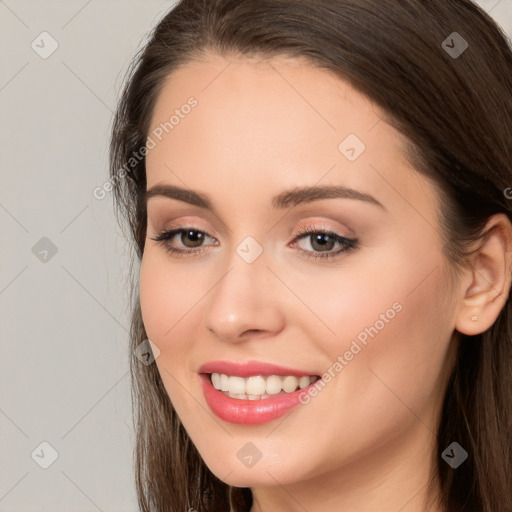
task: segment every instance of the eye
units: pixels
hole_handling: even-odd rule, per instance
[[[298,245],[298,242],[309,238],[311,250],[298,247],[299,252],[309,258],[331,260],[344,253],[354,250],[358,245],[358,240],[345,237],[337,233],[331,231],[327,231],[319,227],[304,227],[298,230],[298,232],[291,244]],[[162,231],[154,238],[150,239],[163,245],[167,251],[177,256],[196,255],[203,252],[205,249],[203,242],[208,238],[215,240],[206,233],[192,226],[181,226],[167,231]],[[173,244],[178,234],[180,242],[184,248],[177,247]],[[332,250],[337,243],[341,246],[336,252]]]
[[[309,244],[313,250],[306,250],[299,247],[300,252],[310,258],[331,260],[344,253],[348,252],[357,248],[359,240],[345,237],[332,231],[326,231],[322,228],[308,227],[299,228],[298,233],[292,242],[296,245],[298,240],[309,240]],[[335,251],[332,251],[336,243],[342,247]]]
[[[181,226],[168,231],[163,231],[158,234],[156,238],[151,238],[151,240],[162,244],[167,251],[176,255],[184,255],[192,253],[196,254],[200,252],[203,252],[202,243],[206,238],[211,238],[204,232],[192,226]],[[178,233],[180,241],[185,247],[184,249],[173,246],[171,243]]]

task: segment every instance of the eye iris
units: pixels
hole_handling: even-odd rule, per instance
[[[334,241],[329,235],[323,234],[315,234],[317,235],[312,235],[313,237],[314,242],[312,243],[312,247],[315,248],[315,243],[319,243],[320,245],[320,249],[326,249],[326,243],[329,244],[329,243],[333,245]],[[332,249],[332,247],[327,247],[327,250]],[[326,242],[325,239],[326,239],[328,240]],[[323,239],[324,241],[322,242]]]
[[[202,233],[198,231],[190,230],[188,231],[183,231],[181,237],[181,241],[185,244],[183,245],[187,245],[186,241],[186,237],[190,237],[188,238],[192,240],[192,243],[197,245],[192,245],[192,247],[195,247],[200,246],[202,241],[204,237]]]

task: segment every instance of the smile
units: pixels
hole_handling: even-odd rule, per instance
[[[231,398],[242,400],[254,400],[267,399],[272,396],[286,393],[288,394],[292,393],[298,389],[302,389],[306,387],[317,380],[318,376],[304,376],[298,377],[290,375],[286,376],[274,375],[267,376],[257,375],[246,378],[219,373],[211,373],[210,377],[213,387]]]
[[[261,361],[249,361],[239,362],[222,360],[205,363],[197,370],[206,402],[213,413],[221,419],[227,422],[246,425],[261,424],[278,418],[300,404],[300,394],[307,393],[310,387],[321,378],[315,371],[281,366]]]

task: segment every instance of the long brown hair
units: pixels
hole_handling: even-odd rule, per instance
[[[443,251],[456,270],[466,264],[469,244],[479,239],[488,217],[501,211],[511,218],[511,204],[503,192],[512,185],[512,53],[505,34],[480,7],[467,0],[181,0],[154,28],[147,43],[132,61],[113,122],[110,155],[110,174],[117,214],[127,223],[137,262],[143,257],[146,229],[146,211],[142,196],[146,188],[145,161],[139,154],[147,142],[150,117],[163,82],[171,72],[208,50],[222,55],[306,57],[312,65],[331,70],[380,106],[386,114],[386,121],[403,133],[410,143],[409,157],[417,171],[432,179],[443,197],[443,210],[439,213],[444,239]],[[446,394],[438,435],[438,457],[434,475],[441,487],[440,504],[448,510],[468,512],[510,512],[512,508],[512,314],[508,299],[492,328],[466,341],[462,334],[457,360]],[[131,360],[134,425],[136,433],[135,466],[137,492],[141,511],[248,511],[253,503],[250,488],[232,488],[215,477],[205,465],[173,409],[155,364],[144,365],[134,356]],[[131,353],[147,338],[139,309],[137,274],[132,272],[132,318],[130,342]],[[441,452],[455,439],[470,453],[466,462],[454,470],[440,458]],[[451,53],[456,31],[469,46],[460,56]]]

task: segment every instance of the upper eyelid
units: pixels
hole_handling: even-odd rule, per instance
[[[351,228],[349,224],[353,224],[356,218],[351,210],[347,210],[347,212],[340,216],[338,212],[330,210],[330,207],[320,207],[311,203],[304,203],[302,207],[288,216],[288,221],[296,225],[306,218],[306,225],[313,224],[316,230],[319,224],[326,231],[331,231],[346,238],[357,237],[356,232]],[[233,230],[221,219],[217,216],[212,217],[209,210],[198,214],[187,209],[185,210],[169,211],[165,208],[158,206],[157,205],[157,200],[154,208],[147,207],[147,217],[148,227],[151,223],[155,229],[162,220],[171,215],[177,220],[177,225],[173,226],[172,221],[162,223],[172,225],[164,230],[167,231],[174,229],[178,229],[183,226],[187,228],[192,226],[200,231],[210,234],[211,230],[205,229],[195,225],[197,221],[186,219],[190,217],[195,219],[199,218],[206,221],[210,226],[219,223],[213,230],[218,236],[225,236],[233,233]],[[268,232],[274,230],[276,226],[280,222],[270,221]],[[324,226],[328,222],[333,222],[344,227],[334,227]],[[288,232],[289,236],[293,233],[294,229],[290,228]],[[159,232],[164,231],[163,227]]]
[[[345,237],[355,236],[355,232],[350,227],[346,225],[342,228],[331,227],[325,219],[317,219],[315,220],[308,220],[298,228],[292,229],[290,231],[290,235],[295,231],[300,231],[305,229],[325,232],[329,231]],[[203,228],[194,221],[192,220],[186,220],[184,221],[179,221],[174,225],[169,222],[170,226],[157,229],[155,225],[153,230],[160,232],[166,232],[179,229],[192,229],[203,232],[209,236],[213,236],[208,228]],[[158,220],[152,223],[148,216],[148,226],[154,224],[158,224]],[[229,233],[233,231],[228,228]],[[222,235],[223,228],[219,234]]]

